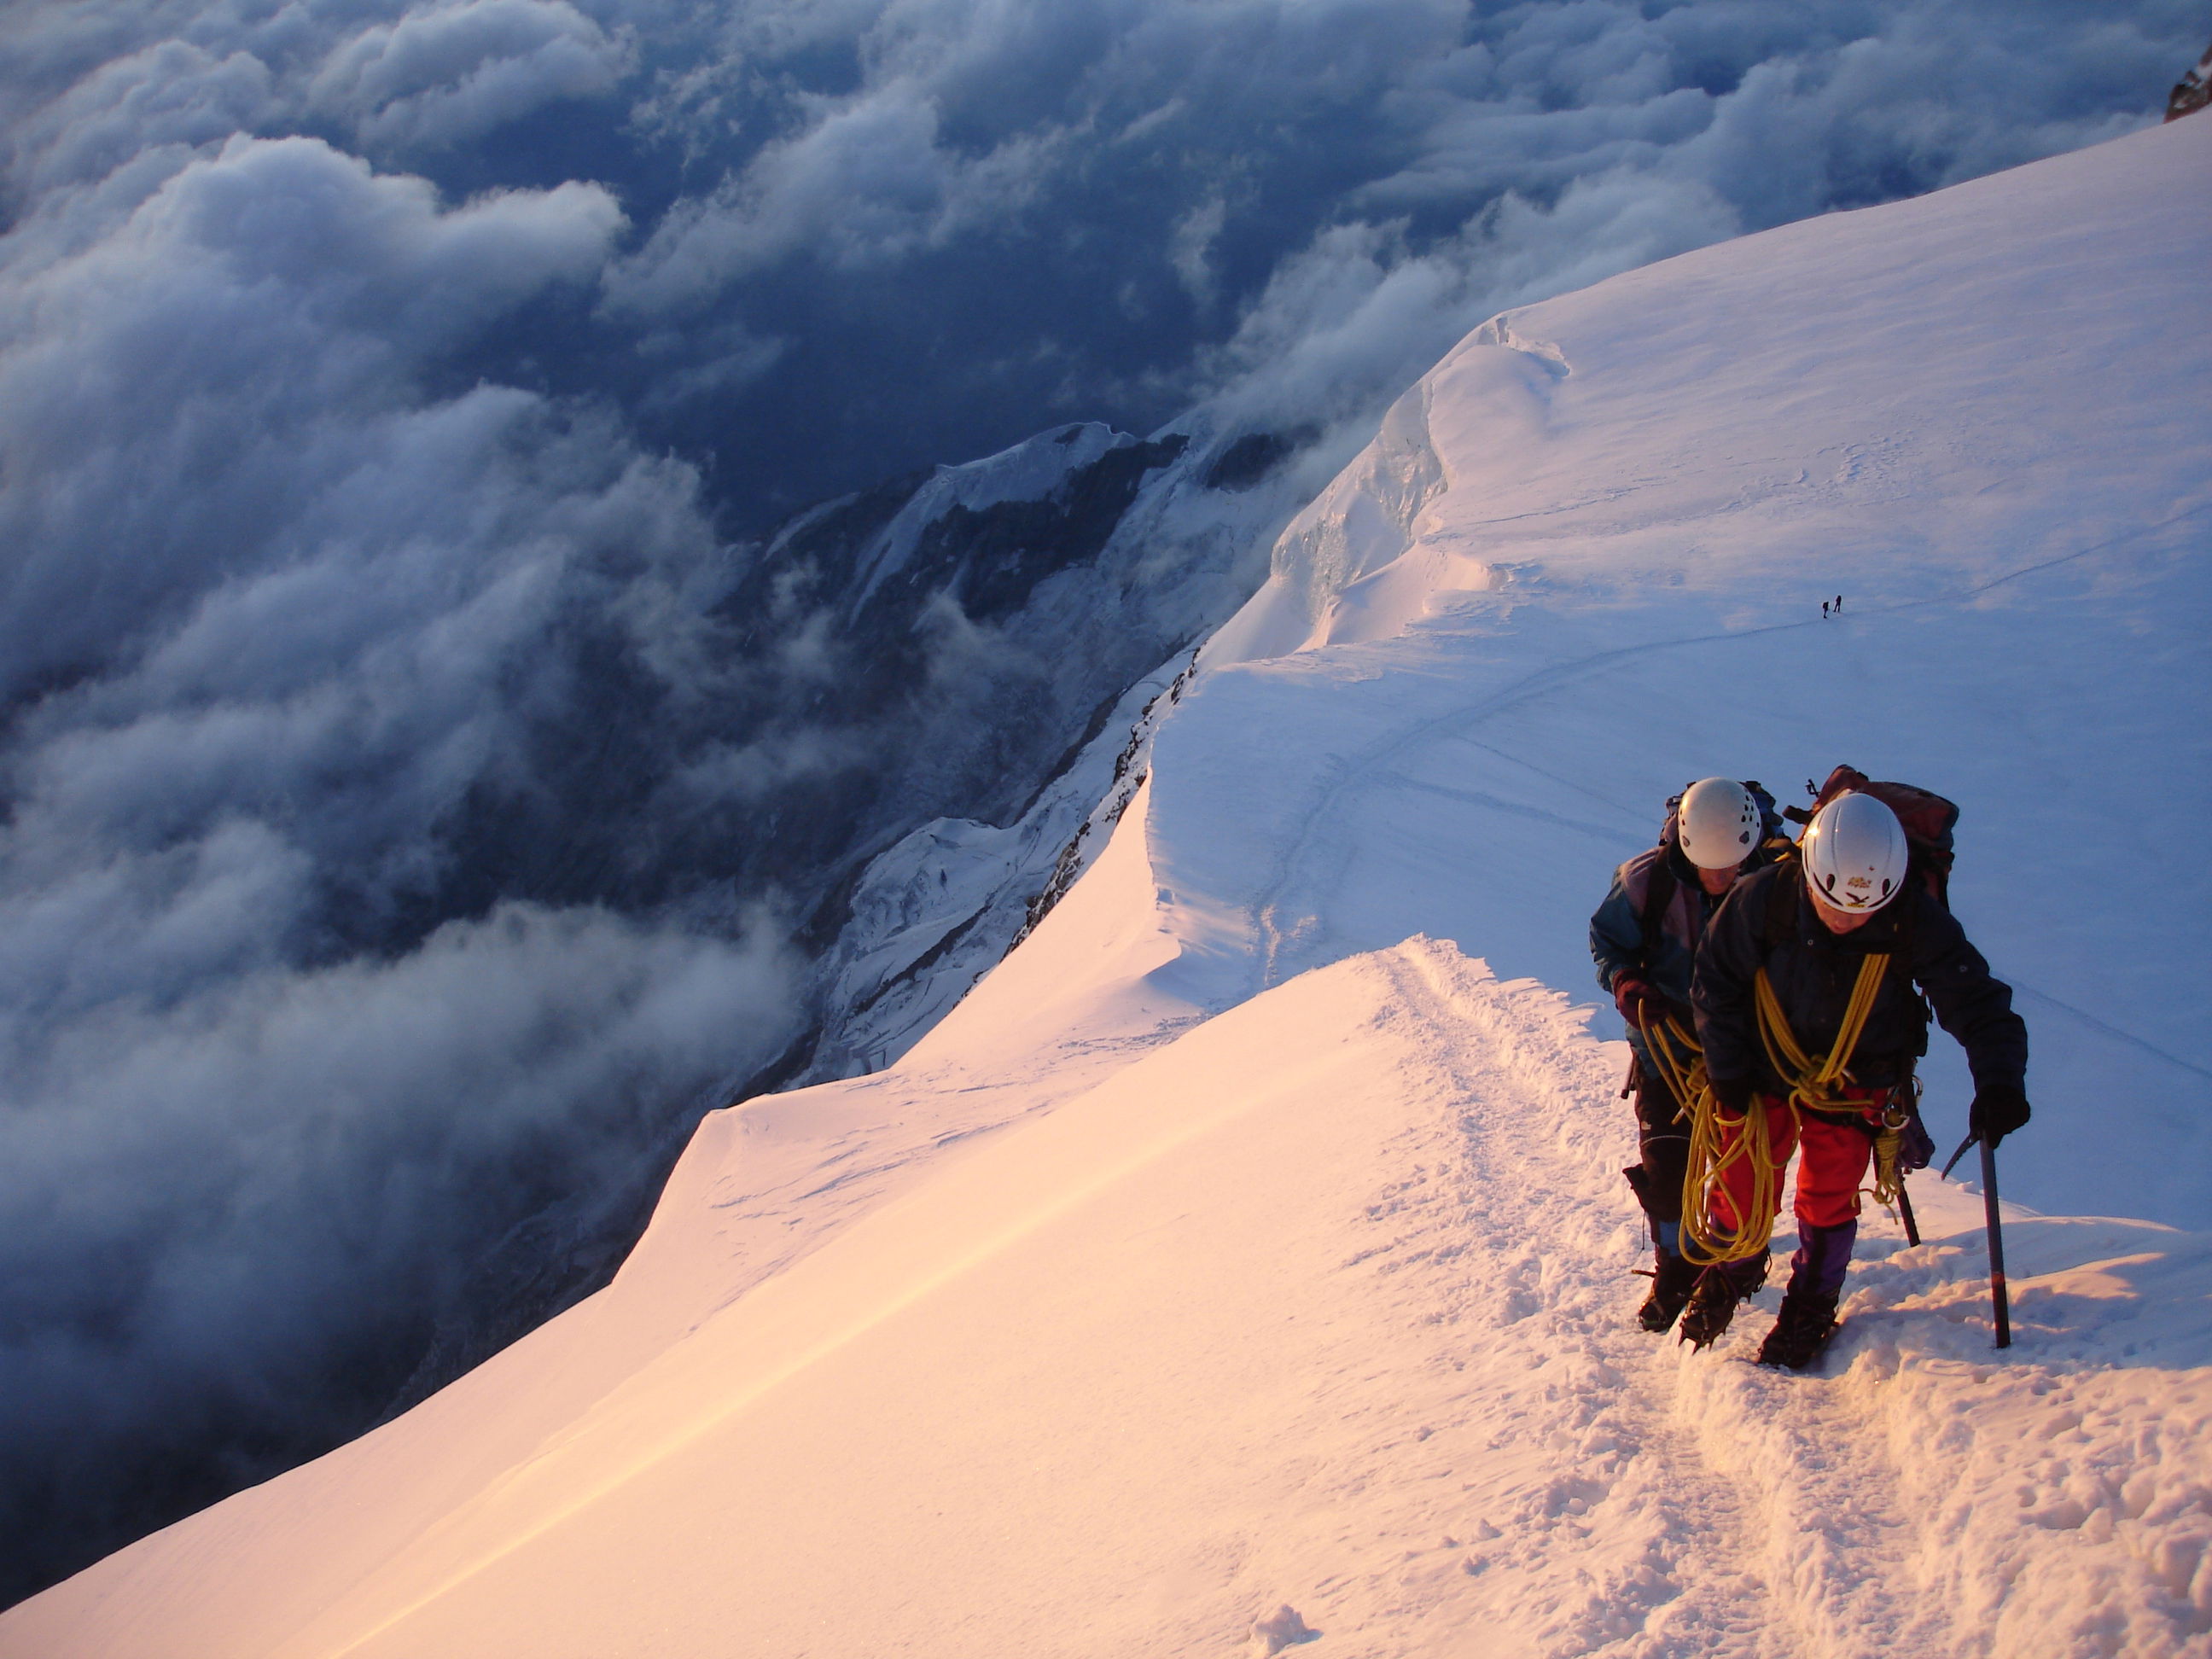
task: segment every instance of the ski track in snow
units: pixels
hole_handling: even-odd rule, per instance
[[[1627,1322],[1642,1283],[1620,1270],[1638,1226],[1620,1195],[1621,1113],[1604,1107],[1617,1085],[1616,1054],[1591,1042],[1560,998],[1527,981],[1503,986],[1452,950],[1420,941],[1382,958],[1397,996],[1394,1035],[1437,1073],[1453,1111],[1442,1129],[1440,1190],[1392,1192],[1376,1208],[1403,1231],[1385,1248],[1395,1271],[1421,1262],[1457,1264],[1438,1316],[1485,1345],[1484,1382],[1505,1374],[1526,1380],[1482,1402],[1492,1453],[1522,1444],[1548,1449],[1532,1471],[1509,1457],[1504,1479],[1484,1470],[1462,1490],[1483,1513],[1456,1570],[1498,1586],[1490,1610],[1506,1627],[1528,1632],[1540,1653],[1745,1659],[1795,1650],[1762,1572],[1724,1541],[1751,1536],[1741,1492],[1700,1458],[1694,1438],[1674,1422],[1672,1339],[1655,1339]]]
[[[1614,1170],[1632,1154],[1626,1108],[1614,1098],[1624,1049],[1591,1040],[1564,999],[1529,981],[1501,983],[1447,945],[1416,940],[1369,958],[1389,975],[1395,1006],[1382,1021],[1447,1109],[1386,1155],[1405,1175],[1377,1194],[1368,1218],[1389,1236],[1345,1264],[1423,1279],[1407,1310],[1481,1346],[1480,1361],[1447,1340],[1432,1364],[1466,1366],[1473,1385],[1436,1399],[1480,1438],[1470,1481],[1448,1469],[1399,1471],[1409,1491],[1449,1490],[1424,1517],[1438,1544],[1408,1555],[1343,1652],[1437,1651],[1435,1577],[1467,1574],[1495,1652],[1644,1659],[1858,1659],[1858,1656],[2194,1656],[2212,1651],[2212,1481],[2203,1462],[2212,1370],[2185,1363],[2130,1377],[2136,1351],[2095,1297],[2068,1297],[2068,1279],[2169,1253],[2174,1279],[2204,1272],[2208,1240],[2132,1222],[2100,1223],[2056,1255],[2032,1241],[2038,1221],[2016,1216],[2015,1349],[1992,1352],[1976,1204],[1924,1175],[1917,1182],[1931,1237],[1914,1250],[1870,1207],[1838,1339],[1812,1374],[1775,1373],[1750,1363],[1787,1274],[1785,1236],[1770,1284],[1706,1354],[1633,1326],[1644,1229]],[[2162,1446],[2143,1445],[2140,1427],[2149,1399],[2165,1401]],[[2175,1334],[2182,1359],[2203,1358],[2204,1314]]]
[[[1401,728],[1337,759],[1291,838],[1277,855],[1251,908],[1260,947],[1258,987],[1273,986],[1314,960],[1320,916],[1288,907],[1288,896],[1299,887],[1302,872],[1317,863],[1334,869],[1344,862],[1334,823],[1340,803],[1364,793],[1399,757],[1443,737],[1462,738],[1497,717],[1623,663],[1674,651],[1830,626],[1825,619],[1697,632],[1644,641],[1546,665],[1449,711]],[[1961,608],[2004,586],[2141,543],[2212,514],[2212,503],[2191,507],[2075,550],[1945,593],[1903,600],[1871,602],[1851,614],[1855,624],[1932,610]],[[2114,1038],[2197,1075],[2212,1075],[2151,1042],[2039,992],[2044,1000]],[[1469,792],[1465,798],[1507,811],[1539,817],[1532,809]],[[1568,827],[1603,834],[1597,827],[1558,817]],[[1401,782],[1422,790],[1436,787],[1407,776]]]

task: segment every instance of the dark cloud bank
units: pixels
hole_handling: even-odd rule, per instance
[[[933,814],[1004,819],[1121,689],[1220,611],[1261,567],[1232,550],[1188,603],[1161,606],[1081,577],[1138,480],[1181,447],[1121,445],[1077,494],[997,524],[988,581],[950,544],[982,522],[949,517],[902,584],[858,593],[850,557],[928,471],[1081,419],[1192,434],[1191,458],[1249,432],[1297,433],[1306,448],[1246,537],[1360,441],[1379,404],[1488,313],[1751,228],[1920,191],[2142,125],[2203,43],[2195,5],[1961,3],[1457,5],[1420,0],[893,0],[691,6],[645,0],[32,0],[0,30],[0,1595],[20,1595],[163,1520],[342,1437],[602,1273],[695,1112],[802,1059],[822,1012],[814,974],[857,866]],[[794,538],[763,538],[806,503],[858,492]]]

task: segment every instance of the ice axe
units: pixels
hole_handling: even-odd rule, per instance
[[[1969,1147],[1979,1144],[1996,1338],[1995,1346],[2001,1349],[2010,1346],[2008,1291],[2003,1258],[1998,1191],[1993,1147],[1977,1132],[1969,1133],[1939,1174],[1946,1178]]]

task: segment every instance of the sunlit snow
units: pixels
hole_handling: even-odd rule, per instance
[[[1282,538],[1271,584],[1209,648],[1101,856],[1027,941],[894,1067],[716,1113],[698,1133],[638,1251],[611,1287],[376,1433],[148,1540],[0,1618],[0,1655],[33,1656],[994,1655],[2013,1656],[2212,1655],[2212,1237],[2203,918],[2212,343],[2202,325],[2212,120],[2195,118],[1908,203],[1811,222],[1659,264],[1486,325],[1405,398],[1377,441]],[[1594,1016],[1581,930],[1614,861],[1649,842],[1664,793],[1706,772],[1759,775],[1786,799],[1837,761],[1938,787],[1966,805],[1954,905],[2029,1018],[2035,1120],[2005,1152],[2015,1346],[1991,1349],[1978,1198],[1917,1176],[1923,1247],[1870,1216],[1832,1351],[1806,1376],[1747,1364],[1773,1294],[1704,1355],[1633,1328],[1643,1228],[1618,1170],[1633,1147],[1611,1012]],[[1929,1111],[1939,1141],[1962,1132],[1962,1071],[1939,1036]]]

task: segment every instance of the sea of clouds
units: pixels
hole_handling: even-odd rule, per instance
[[[771,849],[811,780],[873,764],[872,727],[793,723],[829,646],[799,617],[773,653],[721,612],[764,528],[805,504],[929,464],[967,459],[1076,416],[1142,431],[1200,404],[1226,427],[1300,433],[1316,473],[1363,439],[1382,404],[1489,313],[1747,230],[1930,189],[2142,126],[2203,45],[2202,11],[2180,1],[1832,0],[1462,4],[1434,0],[20,0],[0,18],[0,1594],[35,1583],[371,1419],[459,1295],[471,1263],[531,1216],[648,1154],[672,1120],[769,1065],[807,1020],[807,850]],[[773,756],[744,739],[775,710]]]

